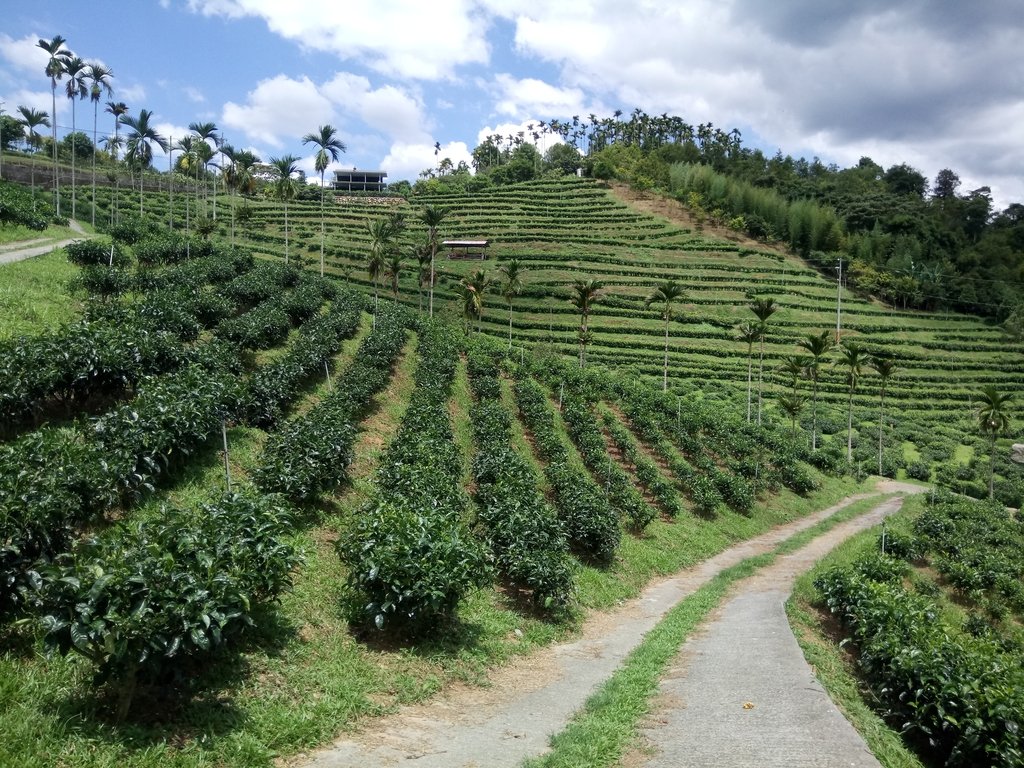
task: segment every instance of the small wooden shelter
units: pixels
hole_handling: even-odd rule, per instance
[[[490,241],[482,238],[481,240],[446,240],[442,241],[442,246],[449,249],[449,259],[478,259],[483,260],[485,257],[485,250],[489,247]]]

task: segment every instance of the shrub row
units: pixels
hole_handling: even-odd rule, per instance
[[[266,492],[282,493],[297,503],[312,501],[322,492],[335,487],[347,479],[347,466],[351,463],[357,422],[369,407],[372,397],[387,384],[394,364],[405,343],[408,314],[388,303],[381,304],[373,332],[362,342],[351,364],[335,383],[334,389],[318,404],[308,412],[283,424],[279,431],[269,437],[254,476],[255,483]]]
[[[364,303],[362,295],[351,291],[346,291],[336,297],[326,315],[303,326],[296,341],[284,356],[257,371],[248,381],[245,399],[245,412],[248,422],[264,429],[273,428],[280,419],[286,406],[294,400],[303,384],[323,369],[328,360],[341,349],[342,341],[354,335],[358,328]]]
[[[38,430],[0,448],[0,465],[20,470],[0,474],[0,615],[6,615],[21,603],[25,572],[37,560],[66,550],[75,526],[99,512],[125,502],[142,491],[150,489],[158,477],[217,430],[238,405],[237,360],[229,349],[209,354],[203,364],[194,363],[175,373],[144,379],[135,400],[104,415],[83,421],[70,428]]]
[[[570,452],[558,433],[553,409],[543,388],[524,372],[520,372],[514,388],[518,408],[524,422],[532,434],[541,459],[546,462],[545,473],[554,491],[558,509],[570,542],[581,555],[603,565],[610,564],[621,539],[621,532],[617,513],[611,507],[602,491],[585,471],[572,462]]]
[[[500,571],[516,587],[529,590],[535,607],[558,612],[569,604],[574,591],[574,569],[562,524],[537,487],[537,478],[528,461],[515,451],[511,443],[511,417],[501,400],[497,357],[503,348],[478,341],[471,348],[467,359],[472,391],[476,400],[471,416],[476,449],[473,470],[479,514],[486,539]]]
[[[348,533],[338,541],[338,554],[349,569],[347,588],[350,618],[355,623],[415,636],[433,632],[455,618],[458,604],[471,590],[489,583],[492,577],[489,554],[466,526],[469,501],[461,486],[462,469],[461,456],[453,438],[448,403],[459,354],[459,341],[452,329],[431,321],[421,322],[414,392],[399,429],[380,463],[373,499],[361,510]]]
[[[274,598],[290,583],[290,572],[298,561],[295,549],[283,539],[290,526],[291,513],[272,498],[229,494],[216,502],[191,509],[165,508],[152,519],[124,522],[98,535],[79,542],[73,550],[31,574],[33,602],[48,646],[64,655],[78,653],[95,665],[97,682],[110,682],[120,693],[119,716],[126,714],[137,681],[160,683],[179,670],[183,659],[211,653],[253,624],[254,606]]]
[[[814,581],[830,611],[850,630],[857,645],[858,665],[873,691],[882,714],[936,764],[955,766],[1002,766],[1006,768],[1024,766],[1021,736],[1021,714],[1024,710],[1024,660],[1019,653],[1005,651],[993,637],[976,637],[950,629],[940,618],[940,609],[932,600],[907,591],[901,582],[906,566],[884,555],[872,554],[849,567],[833,569]]]
[[[660,506],[671,516],[675,517],[682,513],[684,509],[676,487],[664,477],[656,463],[649,458],[640,446],[639,442],[626,426],[622,424],[611,411],[605,410],[602,414],[603,424],[621,453],[631,464],[638,479],[642,485],[657,501]]]

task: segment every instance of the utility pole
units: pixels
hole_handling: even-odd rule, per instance
[[[0,181],[3,177],[3,124],[4,126],[3,117],[3,106],[5,102],[0,101]]]
[[[840,344],[841,326],[841,301],[842,279],[842,256],[840,255],[837,268],[838,273],[837,284],[837,312],[836,335],[836,344]]]
[[[173,136],[168,136],[168,167],[169,171],[168,175],[169,181],[169,212],[168,217],[169,225],[169,229],[173,231],[173,170]]]

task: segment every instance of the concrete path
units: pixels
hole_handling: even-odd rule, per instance
[[[715,766],[752,767],[876,768],[880,766],[860,736],[838,710],[817,681],[791,631],[784,608],[795,579],[845,539],[880,522],[902,505],[902,497],[885,501],[869,513],[839,525],[796,552],[783,557],[737,585],[731,598],[698,633],[686,642],[662,682],[657,704],[643,733],[645,747],[639,751],[654,755],[645,761],[636,752],[630,764],[650,768],[678,768]],[[921,492],[921,488],[891,484],[887,486],[904,492]]]
[[[675,604],[692,594],[722,570],[752,556],[768,552],[785,539],[812,526],[850,504],[877,494],[863,494],[849,497],[841,503],[738,544],[699,565],[649,586],[640,596],[617,609],[590,617],[577,640],[548,647],[493,672],[486,688],[458,686],[422,704],[404,708],[396,714],[369,721],[364,728],[309,756],[301,755],[291,762],[321,768],[414,765],[418,768],[497,768],[517,766],[526,758],[546,752],[549,736],[562,730],[570,718]],[[880,486],[882,493],[895,490]],[[728,760],[717,765],[733,765]]]
[[[10,244],[0,247],[0,264],[11,263],[42,255],[84,239],[84,238],[73,238],[55,241],[42,238]],[[78,233],[85,235],[85,231],[77,221],[69,220],[69,228]]]

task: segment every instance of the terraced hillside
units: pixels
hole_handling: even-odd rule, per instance
[[[411,220],[405,236],[412,245],[426,233],[411,217],[421,205],[441,205],[452,212],[442,231],[448,237],[483,237],[493,241],[486,262],[442,262],[437,296],[457,311],[453,286],[462,277],[480,267],[497,279],[497,265],[513,256],[527,265],[526,290],[516,301],[512,332],[516,342],[546,342],[567,353],[575,352],[578,317],[568,300],[572,281],[585,275],[605,283],[604,296],[594,310],[592,359],[617,366],[630,365],[651,376],[661,373],[664,327],[657,306],[645,307],[645,300],[657,282],[674,278],[686,288],[686,296],[670,330],[669,375],[676,383],[699,382],[700,388],[738,398],[746,385],[747,348],[735,338],[735,325],[752,316],[746,307],[754,297],[773,297],[782,309],[772,318],[765,347],[766,394],[789,390],[792,378],[781,370],[782,359],[797,352],[796,343],[810,333],[835,328],[837,286],[800,260],[765,247],[752,247],[710,237],[632,209],[596,182],[571,178],[513,186],[480,194],[416,197],[411,204],[374,205],[358,198],[340,198],[328,213],[328,270],[370,288],[365,268],[369,245],[366,221],[394,209],[408,211]],[[930,431],[952,439],[951,423],[970,431],[972,394],[985,384],[1024,394],[1024,348],[996,326],[971,316],[900,310],[842,292],[842,337],[896,358],[899,370],[886,391],[897,412],[920,429],[907,438],[926,449]],[[274,207],[261,205],[247,230],[252,246],[268,255],[281,253],[283,217]],[[315,204],[305,204],[290,211],[294,237],[308,257],[319,258],[319,213]],[[845,371],[828,365],[821,374],[821,398],[841,412],[846,401]],[[499,337],[507,332],[507,304],[495,289],[487,298],[482,329]],[[857,421],[877,419],[877,383],[867,376],[854,398]],[[400,281],[400,300],[413,305],[418,299],[412,264]]]

